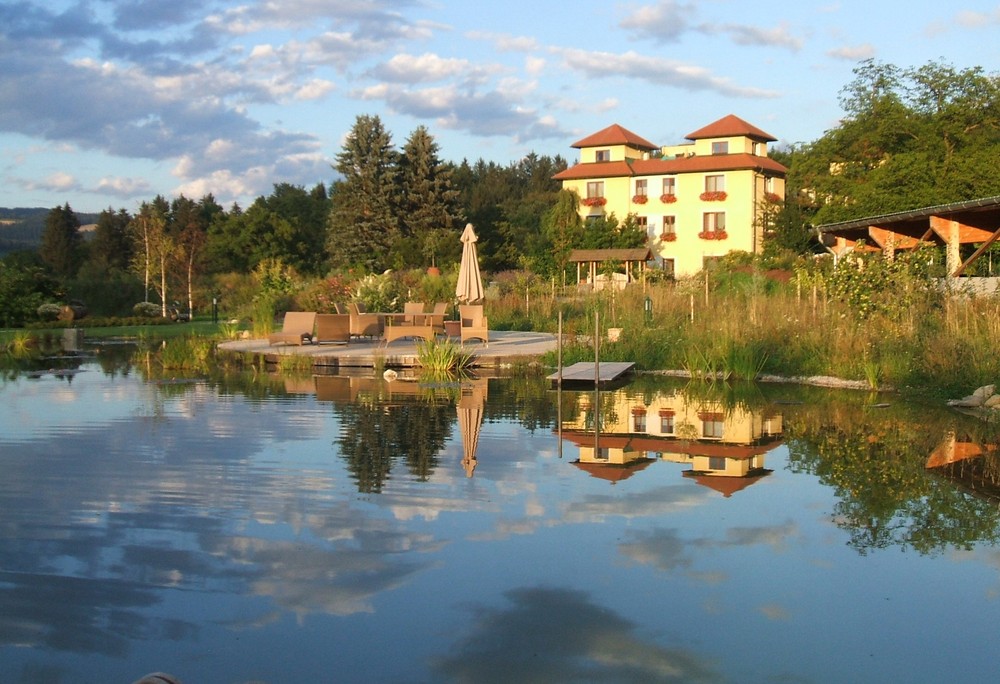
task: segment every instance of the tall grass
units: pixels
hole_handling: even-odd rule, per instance
[[[472,355],[464,350],[458,345],[449,340],[439,341],[434,339],[417,343],[417,350],[418,362],[423,369],[436,372],[449,371],[462,371],[470,365]]]
[[[687,369],[694,377],[751,379],[763,373],[790,376],[826,375],[865,382],[873,389],[891,388],[950,396],[1000,379],[1000,356],[995,353],[1000,334],[1000,299],[993,297],[945,299],[945,295],[931,291],[908,295],[904,302],[864,314],[830,293],[824,284],[798,288],[794,280],[788,284],[723,287],[712,282],[706,297],[704,280],[697,280],[646,287],[633,286],[611,298],[605,293],[578,295],[569,293],[548,303],[538,300],[529,316],[515,297],[486,302],[490,322],[529,318],[535,328],[554,332],[556,317],[545,319],[547,312],[563,311],[567,341],[563,351],[564,363],[593,360],[593,313],[598,310],[605,325],[624,328],[618,342],[601,344],[601,359],[634,361],[640,369]],[[648,296],[653,312],[652,321],[645,320],[644,305]],[[544,358],[549,365],[555,365],[555,353]],[[521,313],[505,311],[520,306]]]

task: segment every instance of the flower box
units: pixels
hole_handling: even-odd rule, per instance
[[[647,203],[648,199],[647,195],[637,195],[632,196],[632,202],[636,204],[643,204]]]
[[[764,195],[764,199],[768,202],[776,204],[782,201],[779,195],[775,193],[771,192],[766,192]]]
[[[607,200],[603,197],[588,197],[582,199],[581,203],[586,206],[602,206],[606,205]]]
[[[662,242],[672,242],[676,241],[677,237],[676,233],[663,233],[660,237]]]
[[[723,240],[727,239],[728,235],[724,229],[719,231],[703,231],[698,234],[698,238],[705,240]]]
[[[704,192],[700,195],[700,199],[704,201],[724,201],[727,197],[727,193],[724,191],[707,191],[709,192]]]
[[[663,203],[675,203],[677,200],[676,194],[666,193],[660,196],[660,201]]]

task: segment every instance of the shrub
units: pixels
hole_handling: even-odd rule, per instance
[[[61,310],[61,306],[58,304],[49,302],[51,303],[44,303],[37,308],[37,314],[42,321],[54,321],[58,320]]]
[[[133,312],[135,316],[146,318],[151,318],[160,317],[162,312],[162,308],[161,306],[151,302],[139,302],[133,306]]]

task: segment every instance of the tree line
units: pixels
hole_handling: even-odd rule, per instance
[[[461,252],[460,231],[470,221],[478,232],[481,266],[489,272],[524,269],[547,278],[566,274],[570,249],[643,246],[647,238],[634,216],[608,217],[582,224],[576,198],[552,178],[567,166],[566,159],[532,154],[507,165],[484,161],[452,163],[441,160],[437,143],[424,125],[416,128],[398,149],[378,116],[359,115],[332,166],[337,179],[308,188],[281,182],[246,208],[220,206],[211,194],[198,199],[154,197],[133,212],[110,207],[100,213],[91,240],[81,238],[78,219],[68,204],[50,210],[37,254],[12,254],[0,261],[0,303],[22,291],[34,292],[32,300],[77,297],[99,310],[120,311],[140,301],[155,301],[164,310],[175,299],[194,310],[225,274],[250,274],[262,264],[279,263],[306,277],[323,277],[331,273],[368,273],[457,263]],[[815,141],[773,150],[772,156],[789,168],[786,201],[773,208],[764,258],[780,259],[816,249],[810,225],[1000,194],[1000,177],[993,168],[1000,149],[1000,80],[978,67],[962,69],[935,62],[907,69],[868,60],[855,67],[853,80],[841,90],[842,122]],[[29,302],[0,311],[0,323],[28,320]]]

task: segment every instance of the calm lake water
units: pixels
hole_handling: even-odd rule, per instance
[[[7,372],[0,385],[0,682],[130,682],[153,670],[173,673],[187,684],[270,682],[993,682],[1000,662],[996,635],[1000,620],[1000,494],[996,428],[949,411],[880,397],[787,387],[730,388],[719,392],[644,377],[614,392],[564,392],[560,401],[541,378],[424,384],[368,378],[251,376],[152,381],[136,368],[98,356],[69,374]]]

